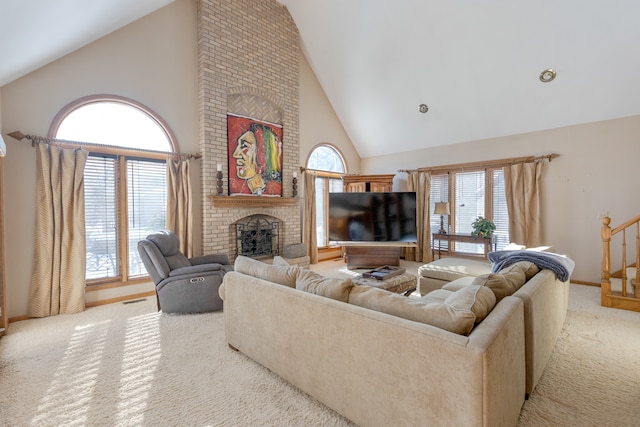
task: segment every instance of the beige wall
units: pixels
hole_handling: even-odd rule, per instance
[[[300,165],[305,167],[309,155],[315,146],[322,143],[330,143],[337,147],[345,158],[348,173],[360,173],[360,158],[333,109],[322,88],[304,55],[300,52]]]
[[[577,262],[574,279],[598,282],[600,263],[599,216],[608,211],[616,224],[639,213],[635,193],[633,172],[639,149],[634,137],[640,134],[640,117],[636,117],[456,145],[375,158],[360,159],[303,55],[300,53],[299,117],[300,137],[299,162],[303,166],[311,149],[320,142],[334,143],[342,152],[352,173],[388,173],[407,168],[556,152],[561,155],[545,168],[545,239],[559,251],[569,255]],[[15,130],[44,136],[54,116],[67,103],[89,94],[110,93],[132,98],[148,106],[165,119],[176,135],[183,152],[199,151],[196,0],[178,0],[168,6],[0,89],[0,128],[4,134]],[[5,136],[9,153],[4,162],[7,284],[8,316],[13,317],[25,315],[27,311],[33,249],[33,231],[35,220],[35,151],[26,140],[20,143]],[[132,286],[124,289],[88,293],[87,301],[95,301],[150,289]],[[199,163],[195,161],[193,171],[194,194],[201,194]],[[393,185],[396,190],[406,189],[406,176],[399,172]],[[201,224],[201,205],[196,203],[196,224]]]
[[[3,112],[0,123],[3,134],[16,130],[37,135],[46,135],[53,117],[67,103],[90,94],[109,93],[135,99],[158,113],[169,125],[176,136],[183,152],[199,152],[197,28],[196,0],[178,0],[164,8],[1,88],[0,108]],[[18,142],[6,136],[9,154],[5,162],[6,191],[5,196],[7,235],[7,312],[9,317],[23,316],[27,313],[33,251],[33,230],[35,222],[35,151],[27,141]],[[298,154],[300,165],[304,165],[309,152],[318,142],[329,142],[336,144],[345,156],[352,172],[359,169],[359,158],[302,54],[297,52],[300,58],[300,150]],[[88,303],[151,290],[150,284],[87,293]],[[195,203],[196,251],[201,251],[200,231],[202,204],[199,200]],[[196,161],[191,174],[195,194],[201,194],[200,162]]]
[[[28,134],[46,135],[52,119],[64,105],[83,96],[102,93],[119,95],[135,99],[158,113],[168,124],[176,135],[181,151],[195,153],[199,150],[198,131],[196,9],[194,0],[179,0],[26,76],[2,87],[2,133],[18,130]],[[7,136],[8,152],[5,163],[6,247],[8,317],[24,316],[27,312],[33,251],[33,232],[35,221],[35,151],[27,141],[18,142]],[[122,294],[123,290],[116,289],[86,293],[88,302],[116,297]],[[200,193],[199,164],[196,160],[192,172],[195,195]],[[152,290],[152,285],[127,286],[124,291],[131,294]],[[195,225],[200,223],[200,209],[196,209]],[[200,250],[200,235],[196,233],[196,251]]]
[[[601,253],[600,229],[602,216],[607,213],[612,217],[614,227],[640,213],[640,204],[637,198],[636,171],[639,154],[640,116],[486,140],[422,150],[375,158],[362,159],[362,169],[368,173],[379,173],[402,169],[523,156],[557,153],[561,156],[546,164],[543,180],[543,224],[545,241],[559,252],[569,255],[577,264],[572,279],[598,283],[600,279]],[[406,174],[398,173],[394,182],[394,189],[406,189]]]

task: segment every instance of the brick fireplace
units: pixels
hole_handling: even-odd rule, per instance
[[[265,258],[271,258],[282,253],[279,249],[279,230],[282,225],[282,221],[267,215],[257,214],[242,218],[235,223],[234,227],[236,235],[236,254],[258,259]]]
[[[198,0],[199,113],[201,154],[202,245],[204,253],[227,253],[232,260],[237,256],[237,233],[235,225],[240,219],[256,215],[264,215],[278,222],[278,250],[281,254],[285,245],[301,242],[301,200],[293,196],[292,179],[300,164],[299,133],[299,33],[286,8],[275,0],[256,1],[252,0]],[[226,119],[228,113],[283,125],[283,197],[249,196],[228,196],[228,151]],[[223,195],[217,195],[216,182],[217,164],[223,168]]]

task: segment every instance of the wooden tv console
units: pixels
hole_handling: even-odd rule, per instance
[[[393,244],[349,244],[345,245],[345,253],[348,269],[367,268],[375,268],[386,265],[399,266],[403,247],[411,246],[415,246],[415,243],[395,243]]]

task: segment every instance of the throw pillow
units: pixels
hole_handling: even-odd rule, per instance
[[[454,280],[444,285],[442,288],[443,289],[455,292],[467,286],[471,285],[475,278],[474,276],[465,276],[467,277],[462,277]]]
[[[271,265],[262,262],[245,256],[238,256],[235,261],[234,266],[235,271],[261,279],[280,284],[293,288],[296,287],[296,279],[300,268],[295,266],[284,267]]]
[[[525,281],[527,281],[539,272],[539,268],[532,262],[528,261],[520,261],[504,268],[497,273],[500,274],[505,274],[514,270],[514,269],[518,269],[522,271],[525,275]]]
[[[351,279],[328,278],[320,275],[310,270],[300,269],[295,285],[296,289],[315,294],[321,296],[344,302],[348,301],[349,294],[353,286]]]
[[[472,285],[485,286],[492,290],[498,302],[506,296],[512,295],[516,291],[525,283],[526,278],[524,272],[519,269],[513,269],[506,273],[495,273],[487,274],[476,277],[472,283]]]
[[[487,316],[497,303],[497,300],[493,292],[489,289],[483,286],[468,286],[455,292],[444,301],[444,304],[452,307],[457,310],[469,310],[475,315],[475,324],[480,323]]]

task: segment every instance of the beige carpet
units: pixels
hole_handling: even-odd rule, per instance
[[[223,315],[219,313],[184,316],[163,315],[155,312],[155,301],[150,298],[143,302],[96,307],[79,314],[11,323],[8,335],[0,339],[0,425],[5,426],[292,426],[349,426],[349,422],[241,354],[228,349],[224,337]],[[523,407],[519,426],[636,426],[640,424],[640,314],[598,307],[598,289],[572,285],[572,309],[553,356],[535,392]]]

